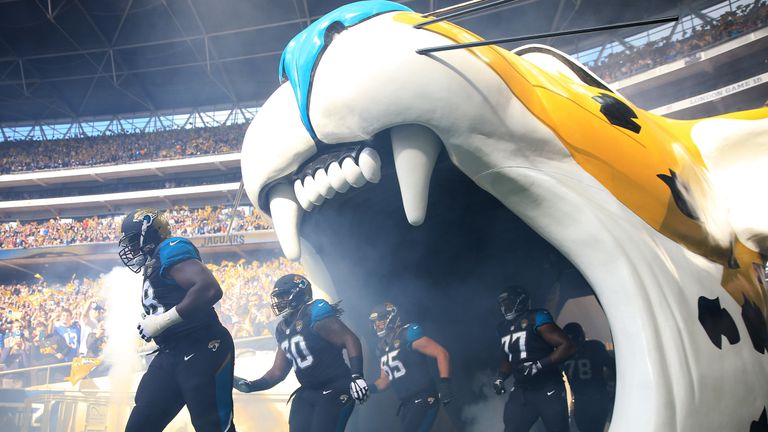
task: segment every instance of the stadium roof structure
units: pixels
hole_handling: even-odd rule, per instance
[[[278,85],[277,66],[282,50],[290,39],[318,17],[347,2],[337,0],[0,0],[0,126],[31,125],[58,121],[73,122],[142,113],[156,114],[186,109],[193,110],[260,105]],[[455,21],[486,38],[539,33],[653,18],[673,14],[690,14],[723,0],[520,0]],[[638,28],[553,39],[544,42],[570,53],[606,44],[637,33]],[[419,12],[426,12],[461,3],[455,0],[402,0],[404,4]]]

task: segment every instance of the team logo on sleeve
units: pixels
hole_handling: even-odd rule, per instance
[[[394,348],[397,349],[400,347],[400,341],[399,339],[395,339],[393,343]]]
[[[302,330],[303,326],[303,321],[299,320],[298,319],[295,323],[295,328],[297,332],[300,332]]]
[[[220,345],[220,340],[213,340],[209,342],[208,347],[210,349],[215,352],[218,348]]]

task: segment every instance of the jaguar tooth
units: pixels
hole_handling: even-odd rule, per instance
[[[325,199],[321,194],[312,176],[306,176],[303,182],[303,186],[308,200],[315,205],[320,205]]]
[[[295,196],[298,202],[305,211],[310,211],[314,208],[314,204],[311,203],[307,197],[303,186],[301,180],[297,179],[294,183],[294,190]]]
[[[325,170],[321,169],[315,173],[314,177],[315,185],[322,196],[326,199],[332,199],[336,192],[330,184],[330,180]]]
[[[269,208],[275,232],[282,250],[284,254],[287,258],[295,261],[299,259],[301,255],[299,236],[299,224],[302,213],[303,213],[299,207],[299,202],[292,187],[288,184],[284,183],[280,183],[271,188],[269,195]]]
[[[338,162],[332,162],[328,168],[327,174],[331,185],[337,192],[342,193],[346,192],[350,187],[350,183],[346,179],[343,172],[341,167]]]
[[[345,178],[348,183],[357,188],[362,187],[366,183],[366,179],[365,179],[359,166],[350,158],[347,158],[342,161],[341,167]]]
[[[358,158],[359,162],[359,166],[364,177],[369,182],[374,183],[378,183],[381,178],[381,160],[378,153],[372,148],[366,146],[362,151]]]
[[[403,205],[408,222],[414,226],[419,226],[425,221],[431,177],[436,161],[442,146],[439,137],[429,128],[418,125],[402,125],[392,128],[391,136],[395,167],[400,188]]]

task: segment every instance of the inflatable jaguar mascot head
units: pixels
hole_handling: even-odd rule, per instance
[[[540,252],[528,237],[511,235],[523,226],[580,272],[604,309],[615,344],[618,378],[611,432],[744,431],[764,426],[768,391],[768,339],[764,266],[768,248],[768,206],[763,187],[768,179],[768,108],[691,121],[672,120],[643,111],[569,56],[546,46],[530,45],[511,52],[494,45],[421,55],[418,49],[482,40],[470,32],[446,21],[415,28],[427,18],[395,2],[371,1],[345,5],[316,21],[290,41],[279,63],[280,86],[262,106],[246,133],[242,151],[242,171],[246,194],[271,218],[285,256],[304,262],[311,278],[327,278],[344,299],[358,292],[398,294],[410,289],[417,302],[429,304],[452,279],[463,287],[450,292],[454,303],[493,302],[494,294],[515,271],[516,261]],[[493,327],[467,312],[462,327],[477,323],[475,334],[493,334]],[[536,273],[551,278],[552,265]]]

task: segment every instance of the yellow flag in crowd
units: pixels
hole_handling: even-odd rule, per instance
[[[37,272],[34,276],[34,278],[41,280],[45,279],[43,277],[43,276],[38,273]]]
[[[81,380],[85,378],[91,371],[101,363],[101,359],[95,358],[77,357],[72,360],[70,375],[66,379],[73,385],[77,384]]]

